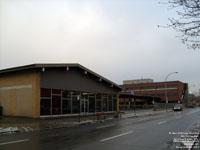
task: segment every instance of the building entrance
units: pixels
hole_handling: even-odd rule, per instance
[[[86,113],[90,112],[89,111],[89,101],[87,99],[83,99],[79,102],[81,102],[80,105],[80,112],[85,114]]]

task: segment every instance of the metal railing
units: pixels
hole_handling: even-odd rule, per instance
[[[166,109],[167,106],[168,109],[172,109],[175,104],[176,103],[168,103],[166,106],[166,103],[156,103],[154,104],[149,104],[139,105],[135,104],[137,105],[133,104],[130,105],[126,104],[120,104],[119,106],[121,111],[122,110],[127,110],[142,109],[150,109],[157,110]]]

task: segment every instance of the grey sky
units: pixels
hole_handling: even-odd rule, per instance
[[[200,51],[188,50],[176,37],[177,33],[170,29],[158,28],[157,25],[164,25],[168,23],[168,17],[175,15],[174,12],[167,9],[167,5],[158,4],[158,0],[0,0],[0,69],[35,63],[69,63],[74,62],[79,63],[117,83],[122,85],[122,81],[128,79],[151,78],[155,81],[164,81],[167,74],[174,71],[180,72],[170,76],[168,80],[178,80],[189,83],[189,85],[197,85],[191,88],[191,92],[197,92],[200,86],[200,82],[199,78],[200,72],[198,68]]]

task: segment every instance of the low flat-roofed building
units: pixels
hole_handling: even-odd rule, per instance
[[[57,115],[59,116],[64,115],[68,116],[82,113],[87,114],[94,114],[98,112],[115,112],[118,108],[118,94],[121,90],[121,87],[111,81],[88,69],[79,64],[33,64],[30,65],[0,70],[0,104],[3,108],[3,114],[10,116],[22,116],[29,117],[38,118],[42,116],[53,116]]]

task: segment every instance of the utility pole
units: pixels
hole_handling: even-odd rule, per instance
[[[179,72],[172,72],[168,74],[165,79],[165,96],[166,102],[165,100],[166,109],[166,113],[167,111],[168,100],[167,91],[167,81],[168,77],[172,74],[177,74]]]

